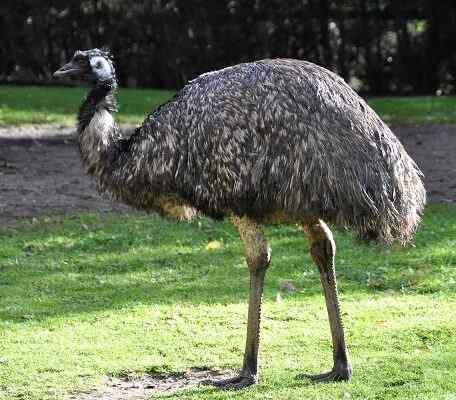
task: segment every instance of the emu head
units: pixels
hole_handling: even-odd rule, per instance
[[[94,84],[101,82],[116,81],[115,70],[111,54],[108,50],[95,48],[93,49],[83,51],[79,50],[75,52],[70,62],[64,65],[52,75],[55,77],[70,77],[77,80],[88,82]]]

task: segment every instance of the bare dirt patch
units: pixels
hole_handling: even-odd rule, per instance
[[[67,397],[68,400],[136,400],[153,398],[153,395],[159,393],[171,393],[177,390],[196,386],[212,379],[223,379],[233,374],[233,371],[225,371],[213,369],[201,368],[193,368],[184,372],[163,374],[139,375],[131,373],[121,377],[106,376],[101,387],[88,393],[83,393],[73,394]]]
[[[79,156],[74,128],[54,126],[24,126],[14,127],[0,127],[0,223],[10,223],[25,217],[53,214],[65,214],[77,211],[122,211],[129,210],[126,206],[116,204],[98,194],[94,181],[84,173]]]
[[[98,194],[94,183],[83,171],[79,157],[74,128],[51,125],[41,126],[0,126],[0,224],[11,223],[22,218],[50,214],[65,214],[80,211],[125,211],[131,209],[120,204],[116,204]],[[409,153],[416,161],[425,174],[425,184],[430,201],[442,202],[456,202],[456,125],[437,125],[411,126],[398,126],[394,130]]]

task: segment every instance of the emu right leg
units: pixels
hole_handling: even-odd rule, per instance
[[[310,249],[311,255],[318,267],[320,274],[321,283],[324,291],[330,326],[333,348],[333,355],[334,365],[331,371],[322,374],[314,375],[303,375],[317,382],[346,380],[351,379],[352,371],[345,342],[345,338],[338,297],[335,269],[335,254],[336,248],[331,231],[325,223],[321,220],[317,220],[305,226],[304,227],[310,241]]]

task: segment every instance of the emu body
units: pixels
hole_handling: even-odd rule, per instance
[[[81,155],[88,173],[96,177],[101,191],[108,191],[116,198],[136,208],[176,217],[190,218],[198,213],[217,218],[229,217],[238,228],[243,242],[251,279],[246,349],[242,371],[238,377],[217,383],[225,387],[238,388],[257,382],[261,299],[266,270],[270,262],[270,250],[262,229],[264,223],[297,223],[303,226],[311,245],[311,254],[319,269],[327,306],[333,344],[334,366],[330,372],[312,377],[320,381],[347,379],[352,375],[339,308],[334,264],[335,245],[331,232],[324,221],[355,229],[361,237],[388,242],[398,240],[404,243],[410,240],[418,224],[426,199],[418,168],[391,131],[368,105],[338,76],[323,68],[308,62],[287,59],[265,60],[238,65],[202,75],[190,82],[170,101],[148,116],[130,137],[123,138],[114,119],[116,82],[113,64],[105,52],[96,49],[76,53],[72,61],[55,74],[72,75],[91,82],[93,87],[80,109],[78,119],[78,131]]]

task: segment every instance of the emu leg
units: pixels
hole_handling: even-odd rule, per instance
[[[250,274],[250,288],[248,314],[246,345],[242,369],[239,375],[232,378],[211,382],[216,385],[228,389],[240,389],[249,386],[258,382],[258,358],[262,296],[265,276],[270,260],[270,250],[261,226],[255,222],[245,217],[239,218],[237,217],[232,220],[238,228],[240,235],[245,247],[245,255]]]
[[[336,248],[331,231],[325,223],[321,220],[317,220],[310,224],[303,226],[310,240],[310,250],[312,257],[317,265],[320,273],[320,278],[324,293],[328,314],[333,346],[333,353],[334,365],[331,371],[322,374],[314,375],[302,375],[317,382],[347,380],[351,378],[352,370],[345,342],[344,330],[340,310],[338,295],[334,260]]]

